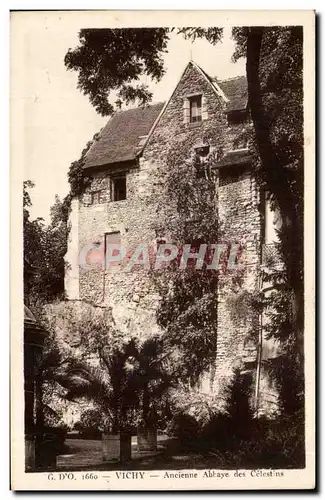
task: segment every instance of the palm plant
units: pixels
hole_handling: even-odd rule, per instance
[[[127,361],[129,368],[129,372],[133,374],[129,381],[131,390],[139,395],[140,419],[140,423],[146,427],[151,427],[157,423],[157,407],[164,395],[176,382],[166,363],[167,356],[161,338],[156,336],[147,339],[143,342],[133,339],[129,345],[129,351],[131,354]]]
[[[106,432],[126,434],[140,421],[145,426],[153,425],[157,406],[163,395],[172,384],[172,376],[168,371],[167,363],[168,353],[164,353],[164,345],[158,336],[147,339],[143,341],[120,332],[116,327],[110,310],[82,302],[74,303],[60,303],[54,306],[48,312],[48,325],[60,341],[62,347],[65,342],[65,353],[62,361],[53,372],[53,377],[66,391],[65,398],[71,401],[87,400],[97,406],[102,413]],[[68,349],[66,338],[72,338],[74,347]],[[79,349],[74,349],[78,339]]]
[[[65,397],[71,401],[75,401],[86,400],[95,404],[102,410],[105,431],[115,433],[128,430],[138,404],[138,395],[134,391],[130,390],[129,375],[124,366],[128,356],[123,350],[119,351],[115,349],[109,358],[106,356],[101,358],[97,366],[94,366],[92,362],[88,360],[82,360],[71,357],[64,367],[64,370],[57,374],[56,379],[67,391]]]
[[[165,392],[173,385],[172,376],[168,374],[164,365],[163,347],[161,342],[158,338],[154,337],[141,342],[134,338],[119,347],[100,349],[99,354],[98,365],[94,366],[89,360],[79,360],[72,357],[66,361],[61,371],[56,374],[56,380],[67,389],[66,398],[73,401],[84,399],[94,403],[101,408],[106,417],[107,429],[116,432],[129,430],[136,421],[140,419],[143,424],[149,425],[154,423],[155,407]]]

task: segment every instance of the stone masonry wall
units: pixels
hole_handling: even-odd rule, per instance
[[[187,141],[189,150],[200,141],[208,142],[211,146],[222,150],[224,154],[233,149],[234,129],[228,126],[226,114],[226,104],[196,68],[189,65],[138,161],[127,175],[127,200],[116,202],[109,202],[109,172],[92,172],[93,181],[85,197],[80,202],[78,248],[79,253],[85,245],[96,242],[103,244],[104,233],[120,231],[122,245],[131,248],[141,243],[155,245],[156,239],[155,227],[164,208],[163,184],[162,180],[166,166],[164,160],[171,143],[176,140]],[[107,271],[100,269],[80,269],[79,284],[79,298],[111,306],[118,327],[124,331],[139,335],[149,335],[158,330],[155,317],[158,300],[146,269],[140,265],[131,272],[119,269]],[[229,241],[233,239],[245,242],[245,258],[244,288],[251,289],[256,287],[256,272],[259,261],[260,227],[261,222],[258,207],[258,195],[255,183],[250,173],[242,171],[231,174],[231,167],[219,175],[218,204],[220,215],[224,220],[225,238]],[[229,276],[225,276],[225,280],[220,287],[220,294],[218,318],[218,348],[215,372],[214,389],[217,389],[218,381],[229,374],[235,363],[245,355],[256,359],[256,352],[244,344],[250,320],[234,320],[227,303],[230,284]],[[195,123],[184,123],[184,97],[196,93],[203,93],[208,119]],[[97,205],[87,205],[87,194],[102,189],[101,203]]]
[[[97,242],[103,246],[105,233],[119,231],[121,235],[121,245],[133,250],[140,243],[156,246],[156,236],[155,229],[164,200],[162,178],[165,157],[171,142],[176,138],[180,140],[188,139],[189,152],[193,145],[202,140],[208,141],[212,146],[227,148],[225,133],[227,126],[225,111],[225,102],[215,92],[203,76],[193,66],[188,68],[179,84],[137,164],[130,169],[127,178],[127,200],[115,202],[109,202],[109,171],[97,172],[92,171],[93,180],[84,197],[80,200],[79,217],[79,239],[78,250],[79,254],[85,246]],[[148,275],[148,271],[141,266],[133,267],[132,271],[117,269],[104,271],[100,266],[79,270],[80,299],[88,300],[100,304],[110,305],[113,309],[113,314],[118,326],[124,331],[140,335],[148,335],[157,331],[155,316],[158,298]],[[183,105],[186,95],[203,92],[208,117],[205,121],[192,124],[184,124]],[[87,204],[90,192],[101,190],[101,199],[98,205]]]
[[[155,235],[152,229],[153,215],[151,208],[146,201],[146,175],[135,166],[127,173],[127,199],[115,202],[109,202],[110,183],[107,172],[92,173],[93,177],[91,185],[85,194],[80,204],[79,217],[79,253],[89,244],[97,243],[101,246],[98,255],[99,264],[84,268],[80,267],[80,299],[112,307],[115,320],[118,328],[127,333],[140,336],[152,334],[155,330],[155,312],[157,299],[148,279],[148,270],[139,265],[128,271],[119,266],[108,269],[103,269],[103,261],[104,237],[105,233],[121,232],[121,246],[132,253],[139,244],[153,244]],[[102,190],[101,204],[93,205],[86,204],[88,192]],[[96,251],[91,254],[96,258]]]
[[[219,173],[218,205],[221,224],[221,233],[220,240],[240,245],[242,249],[238,263],[242,270],[229,270],[220,276],[219,283],[218,318],[218,343],[216,369],[216,387],[223,384],[224,380],[230,376],[236,366],[243,367],[243,363],[247,363],[247,367],[253,364],[256,369],[256,348],[249,339],[251,329],[258,326],[258,317],[252,314],[249,308],[245,307],[244,303],[240,306],[240,297],[245,297],[245,292],[255,292],[258,288],[258,272],[260,259],[261,227],[262,222],[259,206],[259,192],[255,180],[250,171],[243,168],[226,167]]]
[[[195,70],[188,69],[176,90],[166,110],[145,149],[140,162],[141,167],[150,171],[150,176],[154,175],[155,170],[161,168],[157,160],[165,155],[169,145],[175,138],[180,141],[187,139],[189,149],[201,140],[208,142],[212,147],[221,148],[224,154],[232,150],[235,137],[242,131],[245,125],[228,126],[225,110],[225,104],[222,98],[217,95],[206,80]],[[224,232],[223,237],[228,241],[236,242],[240,241],[245,244],[245,251],[243,255],[245,270],[243,278],[243,289],[251,290],[256,288],[257,284],[256,276],[259,263],[259,256],[261,225],[261,219],[259,209],[259,196],[256,184],[250,173],[236,170],[232,175],[227,166],[225,172],[220,175],[220,182],[218,190],[218,205],[219,215],[224,222]],[[211,374],[202,380],[202,389],[206,391],[217,390],[219,381],[223,384],[224,378],[228,380],[236,363],[245,359],[249,361],[256,360],[256,348],[246,341],[247,333],[251,326],[248,319],[233,320],[226,300],[230,294],[230,277],[227,275],[220,289],[220,299],[218,307],[217,357],[215,367],[211,367]],[[188,124],[183,123],[183,107],[184,95],[202,91],[204,95],[209,118],[198,123]],[[152,181],[152,189],[156,188]],[[155,189],[159,193],[160,186]],[[209,376],[214,373],[214,377]]]

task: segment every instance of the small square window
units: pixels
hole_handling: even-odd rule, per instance
[[[201,95],[197,95],[189,98],[190,106],[190,123],[193,123],[202,121],[202,97]]]
[[[228,126],[235,125],[243,123],[246,123],[248,118],[246,110],[242,110],[240,111],[236,111],[228,112],[227,115]]]
[[[111,178],[111,201],[118,201],[125,200],[126,198],[126,176],[127,175],[124,174]]]
[[[210,146],[208,145],[201,145],[197,147],[195,147],[195,151],[198,156],[202,158],[207,157],[210,151]]]
[[[96,191],[91,193],[91,203],[94,204],[99,204],[100,202],[100,193],[101,195],[100,191]]]

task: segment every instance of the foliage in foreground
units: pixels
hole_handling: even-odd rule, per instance
[[[143,340],[124,335],[116,329],[110,308],[98,307],[82,302],[62,302],[46,307],[44,318],[48,329],[60,343],[63,355],[63,359],[53,374],[54,379],[65,389],[64,399],[72,401],[89,401],[102,411],[102,426],[108,431],[126,430],[135,424],[156,425],[158,418],[156,411],[165,393],[172,384],[172,380],[165,368],[161,340],[156,337]]]
[[[216,467],[225,469],[236,468],[303,468],[305,464],[303,424],[304,417],[302,413],[297,413],[294,420],[284,417],[272,420],[263,417],[256,418],[251,406],[252,381],[251,374],[236,370],[227,392],[225,406],[221,407],[215,403],[210,405],[209,412],[201,412],[201,419],[193,412],[180,411],[176,412],[168,428],[168,433],[178,438],[184,451],[194,450],[210,457],[215,457]]]
[[[65,258],[68,242],[68,237],[70,229],[69,220],[72,199],[81,195],[89,184],[91,178],[84,175],[84,163],[86,154],[94,141],[98,139],[99,134],[95,134],[82,151],[79,159],[71,163],[67,176],[71,191],[61,201],[58,195],[55,195],[55,201],[50,210],[50,223],[46,225],[43,218],[31,219],[30,210],[32,203],[30,190],[36,186],[32,181],[28,180],[23,183],[23,224],[24,246],[24,258],[25,274],[24,280],[25,292],[25,300],[37,315],[42,304],[64,298],[64,278],[67,265]],[[32,272],[28,271],[28,266]]]
[[[24,278],[25,296],[25,301],[35,312],[37,316],[37,308],[42,304],[60,298],[64,297],[64,280],[65,264],[64,259],[67,249],[68,227],[68,207],[64,200],[62,203],[57,195],[55,198],[55,202],[51,209],[51,221],[47,226],[42,218],[31,219],[30,210],[32,203],[29,191],[35,185],[30,181],[24,182],[23,201],[23,225],[24,247],[24,256],[25,274]]]

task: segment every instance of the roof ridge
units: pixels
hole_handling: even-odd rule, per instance
[[[148,108],[165,104],[165,101],[161,100],[162,101],[159,101],[147,104],[143,106],[142,105],[131,107],[127,109],[116,111],[112,117],[116,116],[115,115],[130,111],[142,109]]]
[[[237,76],[225,78],[226,79],[218,79],[218,77],[214,77],[216,81],[223,82],[234,80],[241,78],[246,78],[246,75],[237,75]]]
[[[139,136],[147,136],[155,119],[164,105],[162,101],[154,103],[149,103],[144,106],[136,106],[128,109],[120,110],[110,117],[102,129],[97,141],[94,142],[87,153],[84,168],[119,162],[129,161],[134,160],[138,152],[139,140]]]
[[[87,152],[85,164],[85,168],[96,166],[106,165],[134,160],[144,149],[167,107],[183,77],[188,68],[192,68],[196,70],[219,97],[225,102],[227,111],[242,110],[247,108],[247,83],[244,75],[238,75],[219,82],[216,78],[212,79],[204,70],[193,61],[190,61],[185,68],[168,100],[153,102],[118,110],[107,122],[102,128],[97,141],[96,140]],[[138,138],[141,138],[141,146]]]

